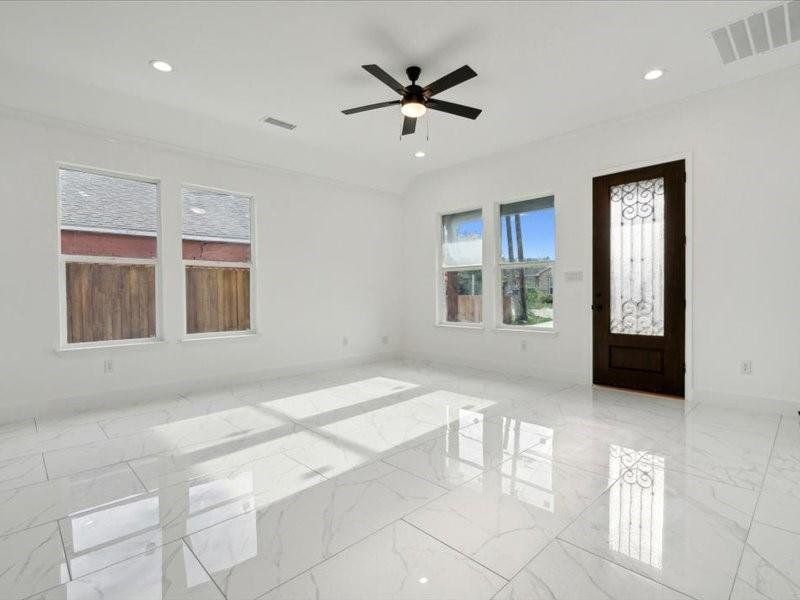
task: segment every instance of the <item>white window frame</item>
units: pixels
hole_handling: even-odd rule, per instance
[[[472,329],[481,330],[485,328],[485,310],[486,306],[485,283],[485,263],[486,237],[487,231],[484,206],[466,206],[444,211],[436,212],[436,231],[437,249],[436,254],[435,315],[434,324],[439,327],[450,327],[464,329]],[[443,266],[443,217],[474,211],[480,211],[482,226],[481,251],[482,260],[480,264],[451,267]],[[482,299],[481,321],[477,323],[463,322],[449,322],[444,317],[444,273],[452,271],[473,271],[478,269],[481,273]]]
[[[556,194],[552,192],[544,192],[531,194],[513,199],[494,202],[494,237],[492,241],[494,248],[493,254],[495,277],[495,295],[494,310],[495,316],[494,328],[499,331],[523,332],[553,334],[558,332],[557,308],[558,288],[558,203]],[[516,325],[504,323],[502,309],[503,302],[502,281],[502,269],[508,269],[530,267],[531,265],[524,262],[502,262],[502,229],[501,206],[529,200],[543,199],[541,198],[553,197],[554,223],[554,245],[556,252],[554,259],[552,278],[553,296],[553,324],[550,328],[539,325]]]
[[[71,163],[57,162],[55,171],[56,193],[56,215],[57,225],[56,248],[58,260],[59,308],[59,339],[56,350],[63,351],[85,349],[154,344],[163,342],[162,318],[163,314],[162,277],[162,230],[163,226],[162,211],[161,181],[151,177]],[[66,255],[61,252],[61,226],[62,214],[59,173],[63,170],[68,170],[141,182],[155,185],[157,202],[156,213],[156,257],[151,259],[81,255]],[[136,265],[153,265],[155,269],[155,337],[139,338],[68,343],[68,328],[66,288],[66,266],[67,262],[77,262],[97,264]]]
[[[257,283],[256,252],[257,213],[256,209],[255,194],[245,193],[201,185],[187,183],[180,186],[180,199],[178,203],[178,232],[179,236],[178,255],[181,265],[181,294],[182,312],[181,341],[208,340],[250,337],[258,335],[257,314],[258,287]],[[242,262],[211,261],[197,260],[187,260],[183,258],[183,210],[184,194],[185,190],[230,195],[248,199],[250,211],[250,263]],[[187,332],[186,271],[187,266],[193,266],[227,268],[247,268],[250,272],[250,329],[246,330],[193,333]]]

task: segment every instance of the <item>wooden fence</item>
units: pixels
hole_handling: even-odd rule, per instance
[[[186,313],[188,333],[198,333],[232,331],[245,331],[250,329],[250,270],[245,268],[186,266]]]
[[[151,265],[122,265],[67,262],[66,267],[67,337],[69,343],[130,339],[150,338],[156,335],[156,318],[155,267]]]

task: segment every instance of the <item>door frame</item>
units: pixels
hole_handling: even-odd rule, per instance
[[[691,149],[683,152],[658,156],[639,161],[627,163],[619,163],[595,170],[589,176],[586,182],[588,211],[589,218],[586,219],[586,239],[593,240],[593,178],[680,160],[685,160],[686,183],[685,188],[685,295],[686,299],[684,356],[686,365],[686,371],[684,377],[684,410],[688,410],[694,403],[693,306],[693,223],[694,219],[693,208],[694,204],[693,175],[693,159]],[[589,332],[588,339],[588,363],[587,375],[589,384],[593,386],[593,361],[594,341],[592,321],[593,313],[590,308],[593,301],[594,282],[593,277],[593,268],[589,268],[586,286],[584,292],[586,321],[585,330]],[[589,265],[594,265],[594,246],[590,243]]]

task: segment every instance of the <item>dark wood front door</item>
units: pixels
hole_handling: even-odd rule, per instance
[[[593,187],[593,382],[599,384],[683,396],[685,367],[685,166],[682,160],[594,178]]]

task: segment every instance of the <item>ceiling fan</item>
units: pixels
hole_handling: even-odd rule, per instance
[[[396,105],[400,105],[401,112],[404,116],[402,135],[412,134],[415,130],[417,118],[425,114],[427,108],[475,120],[482,111],[472,107],[440,100],[432,97],[478,75],[467,64],[423,87],[416,84],[421,72],[421,68],[417,66],[411,66],[406,69],[406,73],[411,82],[409,86],[404,86],[376,64],[362,65],[365,70],[388,86],[403,98],[342,110],[345,115]]]

